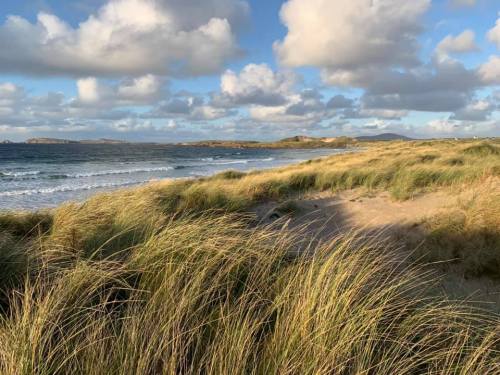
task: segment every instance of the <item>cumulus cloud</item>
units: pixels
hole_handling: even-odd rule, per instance
[[[241,23],[248,13],[248,4],[240,0],[108,0],[97,12],[74,28],[53,14],[39,13],[35,24],[20,16],[9,16],[0,29],[0,71],[40,75],[112,76],[127,75],[135,76],[148,74],[165,75],[203,75],[219,71],[225,62],[238,53],[234,25]]]
[[[78,100],[72,104],[76,106],[82,105],[87,106],[105,107],[153,104],[160,100],[164,90],[164,80],[151,74],[131,79],[126,79],[114,85],[101,83],[97,78],[93,77],[82,78],[77,81]]]
[[[79,79],[77,82],[78,96],[82,103],[87,103],[94,104],[98,102],[101,97],[102,88],[100,88],[97,79],[93,77],[89,77],[84,79]]]
[[[475,41],[475,33],[471,30],[467,29],[460,34],[456,36],[449,35],[444,38],[437,46],[436,51],[441,54],[456,53],[464,53],[477,51],[479,49]]]
[[[226,71],[221,77],[220,92],[213,93],[210,104],[215,107],[228,109],[246,107],[252,121],[261,123],[286,124],[310,124],[320,122],[323,117],[329,117],[332,108],[328,109],[322,95],[318,90],[309,88],[298,90],[299,77],[291,71],[274,71],[266,64],[249,64],[238,73],[230,70]],[[350,105],[349,99],[344,98],[344,105]]]
[[[277,106],[285,104],[287,100],[286,98],[291,92],[296,82],[297,78],[295,74],[291,72],[275,72],[266,64],[249,64],[244,67],[239,74],[229,70],[221,76],[220,93],[214,96],[213,101],[215,105],[222,106],[252,105],[271,106]]]
[[[460,129],[460,125],[458,121],[445,119],[436,119],[429,122],[428,121],[427,127],[432,133],[445,134],[450,134],[455,132]]]
[[[500,129],[500,122],[494,120],[486,122],[465,121],[461,121],[454,119],[436,119],[427,123],[421,130],[426,136],[447,137],[457,136],[458,137],[489,136],[497,134]]]
[[[450,112],[458,120],[477,119],[485,122],[490,116],[490,109],[480,108],[482,103],[473,100],[476,91],[486,85],[500,84],[500,57],[494,56],[477,69],[466,68],[461,62],[453,59],[449,55],[478,51],[474,32],[468,29],[457,35],[448,35],[437,45],[435,54],[427,64],[419,60],[420,50],[418,40],[422,31],[422,16],[429,8],[430,0],[405,1],[393,0],[340,0],[336,1],[318,0],[288,0],[281,9],[281,18],[288,30],[286,37],[274,45],[275,51],[282,64],[293,67],[312,66],[320,68],[322,80],[328,85],[354,87],[364,89],[358,103],[347,102],[341,97],[332,98],[325,106],[331,110],[337,109],[341,119],[360,119],[364,118],[397,119],[404,117],[411,111],[440,112]],[[496,41],[496,29],[492,29],[488,35],[491,41]],[[473,5],[471,1],[462,1],[463,5]]]
[[[250,118],[253,120],[265,123],[286,124],[306,124],[310,125],[318,123],[327,119],[331,116],[325,109],[325,104],[318,99],[305,98],[301,95],[295,95],[289,98],[289,102],[285,105],[272,107],[264,106],[254,106],[249,109]]]
[[[154,75],[149,74],[144,76],[124,81],[118,86],[117,91],[118,97],[123,100],[138,101],[148,101],[157,99],[161,93],[163,81]]]
[[[500,56],[493,55],[488,58],[490,59],[479,67],[479,75],[483,83],[488,84],[496,85],[500,84]]]
[[[51,131],[79,131],[95,129],[95,122],[104,123],[108,121],[115,120],[133,115],[131,111],[108,108],[103,108],[97,105],[90,105],[95,98],[96,93],[95,86],[96,82],[92,80],[87,80],[81,83],[81,93],[88,102],[84,105],[76,105],[75,100],[66,98],[64,94],[57,92],[49,92],[43,95],[32,96],[23,88],[11,83],[0,83],[0,124],[12,131]]]
[[[150,111],[143,115],[143,117],[160,118],[166,118],[171,117],[187,119],[193,121],[205,121],[214,120],[230,116],[235,114],[235,111],[231,109],[216,107],[207,103],[203,97],[194,94],[186,93],[180,93],[161,102],[160,104]]]
[[[315,66],[323,69],[323,74],[330,84],[355,85],[361,75],[369,75],[370,71],[392,67],[409,67],[418,65],[417,48],[417,38],[421,31],[420,19],[430,5],[430,0],[401,1],[397,0],[338,0],[334,1],[324,0],[290,0],[283,5],[280,14],[282,21],[289,30],[283,41],[276,42],[274,47],[280,61],[287,66]]]
[[[494,27],[487,33],[487,37],[489,41],[496,44],[497,48],[500,49],[500,18],[498,19],[497,19],[495,27]]]
[[[176,131],[180,128],[176,122],[171,119],[167,121],[157,122],[150,120],[141,119],[134,117],[130,117],[128,118],[121,119],[112,122],[110,128],[113,130],[123,133],[128,133],[137,132],[141,133],[148,132],[146,133],[157,132],[164,132],[171,133]]]
[[[375,118],[388,119],[398,119],[407,115],[408,111],[401,109],[367,108],[358,101],[341,95],[336,95],[326,100],[320,90],[313,88],[305,88],[300,91],[297,86],[299,81],[293,73],[274,71],[265,64],[248,64],[239,74],[229,70],[221,76],[220,92],[213,94],[210,104],[215,107],[228,109],[233,108],[246,107],[253,123],[282,124],[309,126],[315,125],[319,126],[334,118],[347,119]],[[161,106],[160,113],[178,113],[187,114],[192,113],[193,104],[199,105],[203,104],[189,102],[185,99],[174,98]]]

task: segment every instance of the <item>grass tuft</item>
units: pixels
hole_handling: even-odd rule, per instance
[[[488,143],[482,143],[476,145],[470,146],[464,149],[463,152],[466,155],[479,156],[483,156],[500,155],[500,149],[498,146]]]

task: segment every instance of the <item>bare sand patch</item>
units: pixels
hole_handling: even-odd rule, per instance
[[[459,189],[447,189],[418,195],[412,199],[404,201],[394,201],[387,192],[367,193],[363,188],[335,193],[331,192],[312,193],[284,203],[270,202],[257,206],[254,211],[261,223],[282,222],[293,230],[305,227],[308,234],[320,241],[326,241],[336,236],[352,232],[370,237],[382,238],[399,244],[401,257],[411,262],[419,261],[412,254],[419,242],[425,235],[422,223],[428,219],[457,207],[464,201],[480,191],[480,186]],[[436,291],[440,292],[452,299],[476,302],[482,307],[500,312],[500,281],[489,277],[468,277],[459,264],[447,264],[442,263],[426,266],[439,281],[436,284]]]

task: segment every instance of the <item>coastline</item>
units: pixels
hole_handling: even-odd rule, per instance
[[[146,145],[115,146],[101,145],[46,145],[12,145],[8,148],[0,149],[0,158],[4,158],[5,162],[0,168],[0,180],[4,183],[0,190],[0,207],[4,210],[51,208],[67,201],[83,201],[100,192],[139,187],[154,181],[165,179],[171,180],[205,178],[230,169],[241,171],[260,171],[289,166],[308,160],[343,153],[356,152],[358,149],[335,149],[331,148],[313,149],[306,148],[290,150],[282,149],[240,149],[225,147],[208,148],[197,146],[176,147],[178,146],[161,147]],[[33,164],[15,158],[17,154],[39,159]]]

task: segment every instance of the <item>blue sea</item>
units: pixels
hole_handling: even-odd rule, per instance
[[[81,201],[98,192],[140,185],[153,180],[206,176],[229,169],[244,171],[269,168],[286,165],[345,151],[329,149],[299,150],[214,148],[187,146],[137,144],[104,145],[76,144],[47,145],[25,144],[0,144],[0,210],[31,210],[52,207],[66,201]]]

